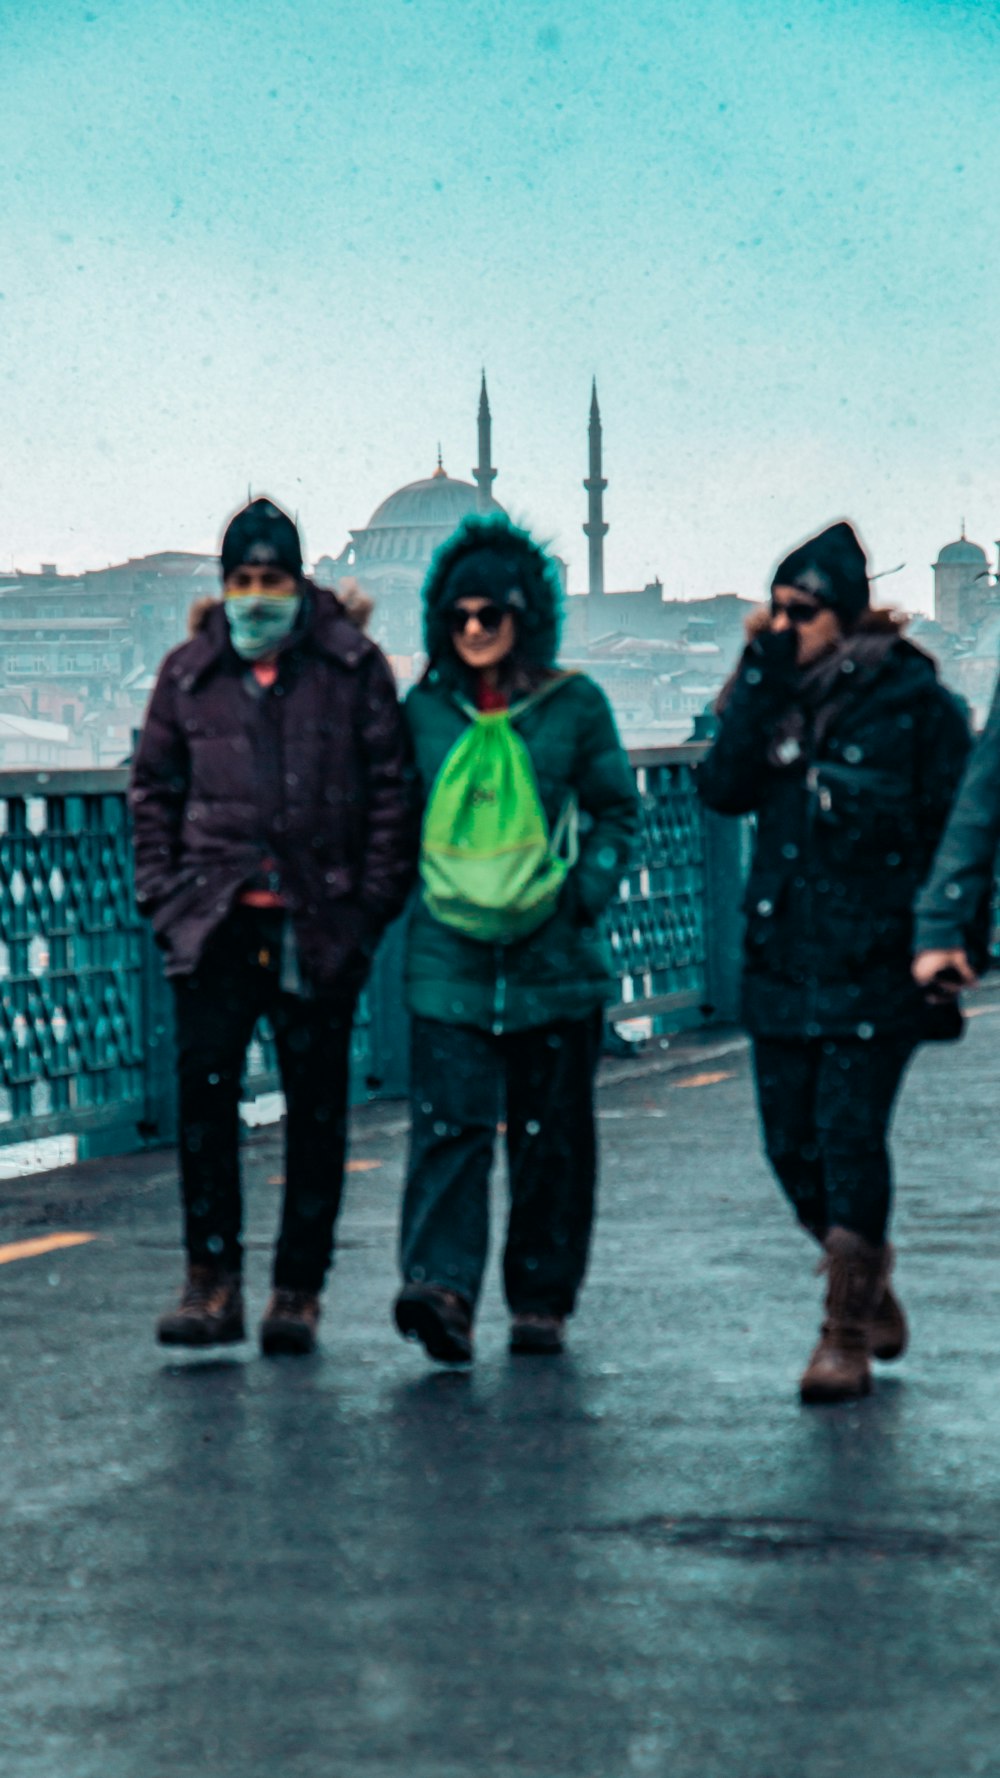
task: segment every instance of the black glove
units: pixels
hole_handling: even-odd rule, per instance
[[[789,675],[795,668],[797,657],[797,635],[793,627],[780,631],[765,629],[754,639],[747,651],[747,663],[755,662],[763,671]]]

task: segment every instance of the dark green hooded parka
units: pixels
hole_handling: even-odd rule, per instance
[[[568,879],[554,917],[523,941],[506,947],[478,942],[433,919],[418,893],[409,928],[406,973],[408,1006],[421,1017],[503,1033],[586,1016],[615,997],[616,985],[609,946],[600,929],[600,919],[628,866],[638,819],[638,799],[634,775],[603,691],[585,674],[572,673],[513,722],[530,752],[547,821],[552,828],[570,792],[575,793],[580,811],[580,857]],[[533,540],[503,517],[469,518],[434,556],[423,592],[428,672],[406,699],[405,712],[412,736],[420,793],[425,805],[444,760],[470,721],[461,704],[475,701],[474,678],[456,657],[446,621],[449,576],[464,558],[487,547],[502,553],[514,570],[525,608],[515,613],[518,633],[516,656],[523,677],[511,686],[512,703],[553,674],[557,654],[562,594],[556,565]]]

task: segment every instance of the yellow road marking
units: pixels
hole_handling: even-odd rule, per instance
[[[90,1243],[97,1238],[93,1233],[66,1233],[24,1240],[0,1246],[0,1265]]]
[[[708,1086],[735,1077],[733,1071],[719,1071],[702,1073],[674,1083],[677,1088],[687,1088]]]
[[[349,1173],[361,1173],[379,1169],[383,1166],[380,1160],[366,1158],[348,1159],[345,1170]],[[285,1184],[284,1176],[270,1176],[267,1182],[270,1186],[280,1187]]]

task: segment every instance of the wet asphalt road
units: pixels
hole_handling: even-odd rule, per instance
[[[158,1350],[150,1330],[180,1276],[170,1156],[101,1164],[1,1188],[0,1242],[81,1230],[96,1241],[0,1266],[3,1534],[0,1544],[0,1772],[4,1778],[827,1778],[949,1778],[1000,1773],[1000,1219],[997,1188],[1000,1015],[994,990],[961,1049],[926,1051],[911,1075],[898,1121],[900,1284],[916,1329],[911,1357],[882,1375],[870,1402],[835,1410],[800,1409],[794,1384],[815,1332],[820,1284],[758,1156],[746,1060],[740,1049],[672,1054],[682,1067],[615,1063],[602,1094],[605,1188],[593,1270],[565,1359],[510,1359],[495,1272],[480,1317],[478,1361],[472,1374],[436,1372],[391,1329],[394,1218],[402,1157],[398,1107],[359,1114],[340,1262],[328,1294],[322,1354],[308,1361],[262,1361],[253,1344],[199,1360]],[[280,1158],[273,1133],[250,1145],[250,1305],[262,1309]]]

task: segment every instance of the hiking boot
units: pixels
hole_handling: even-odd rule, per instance
[[[907,1349],[909,1337],[908,1325],[903,1308],[891,1287],[890,1279],[895,1257],[893,1247],[887,1243],[882,1250],[882,1264],[879,1281],[879,1290],[869,1326],[869,1348],[871,1356],[884,1362],[900,1358]]]
[[[261,1349],[265,1355],[308,1355],[316,1349],[318,1324],[321,1312],[318,1294],[307,1290],[276,1287],[272,1292],[260,1329]]]
[[[189,1263],[186,1282],[177,1307],[160,1318],[157,1325],[157,1339],[162,1344],[198,1347],[239,1342],[246,1339],[240,1274],[213,1265]]]
[[[883,1273],[884,1248],[872,1246],[859,1235],[844,1228],[832,1228],[825,1237],[827,1285],[825,1315],[820,1338],[799,1385],[803,1403],[832,1403],[864,1396],[870,1391],[872,1379],[869,1358],[870,1327]]]
[[[564,1318],[551,1314],[528,1312],[518,1312],[512,1316],[510,1336],[510,1349],[512,1353],[546,1355],[557,1355],[564,1350]]]
[[[457,1364],[471,1363],[473,1357],[471,1304],[454,1290],[431,1284],[411,1283],[403,1287],[396,1301],[394,1311],[396,1326],[404,1337],[419,1340],[424,1346],[429,1356],[442,1363]]]

